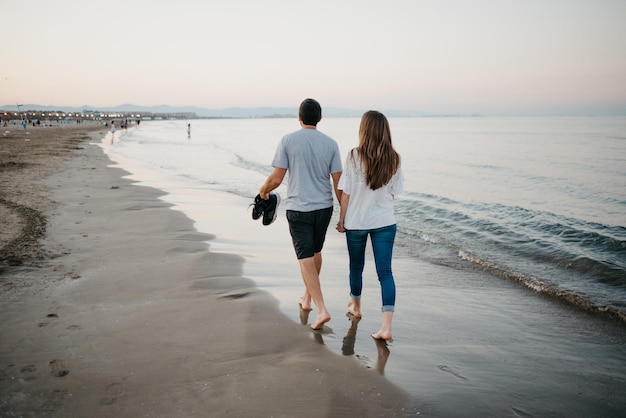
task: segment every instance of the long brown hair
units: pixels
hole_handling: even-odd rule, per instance
[[[393,147],[391,137],[391,132],[387,118],[381,113],[377,111],[371,110],[363,114],[360,125],[359,132],[359,145],[357,150],[363,164],[365,172],[366,184],[373,190],[380,188],[389,182],[398,169],[400,164],[400,157]]]

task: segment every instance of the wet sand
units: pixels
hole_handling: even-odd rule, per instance
[[[88,138],[95,142],[105,135],[104,127],[77,126],[16,131],[0,140],[1,193],[0,314],[3,320],[0,336],[0,416],[302,416],[313,417],[414,415],[409,395],[375,371],[361,366],[358,361],[337,355],[316,341],[316,335],[280,312],[275,298],[242,275],[244,259],[240,255],[211,252],[212,235],[197,233],[190,219],[160,199],[162,191],[133,184],[121,169],[110,167],[110,161]]]

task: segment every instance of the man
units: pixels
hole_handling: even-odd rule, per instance
[[[341,194],[337,187],[342,171],[342,164],[338,146],[333,139],[317,130],[317,125],[322,117],[321,105],[315,99],[305,99],[301,104],[299,110],[299,121],[302,129],[284,136],[278,146],[272,164],[274,169],[259,191],[260,198],[269,200],[269,193],[281,184],[288,170],[289,173],[287,197],[284,203],[291,236],[305,286],[305,291],[300,300],[301,309],[311,311],[311,299],[317,308],[317,316],[310,328],[321,329],[331,318],[325,306],[319,279],[322,263],[321,253],[327,230],[333,211],[333,190],[339,202]]]

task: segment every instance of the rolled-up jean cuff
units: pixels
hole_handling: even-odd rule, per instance
[[[395,310],[395,306],[393,305],[383,305],[381,309],[382,312],[394,312]]]
[[[354,300],[359,300],[361,299],[361,295],[356,296],[351,294],[350,295],[351,299]]]

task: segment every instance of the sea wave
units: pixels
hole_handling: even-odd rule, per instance
[[[422,247],[420,253],[424,258],[436,253],[438,262],[442,262],[441,255],[447,253],[431,247],[444,246],[448,248],[448,257],[457,257],[499,277],[513,279],[538,292],[564,300],[591,311],[607,313],[626,321],[626,228],[600,224],[521,207],[486,203],[465,203],[430,194],[409,193],[396,203],[398,222],[405,239],[418,241],[431,248],[426,251]],[[453,266],[455,261],[450,260],[446,263]]]
[[[609,316],[626,323],[626,313],[618,308],[608,305],[595,302],[587,297],[575,293],[567,290],[564,290],[533,277],[510,271],[503,267],[489,262],[464,251],[459,251],[459,257],[486,271],[495,276],[505,279],[515,281],[536,292],[570,304],[590,312]]]

